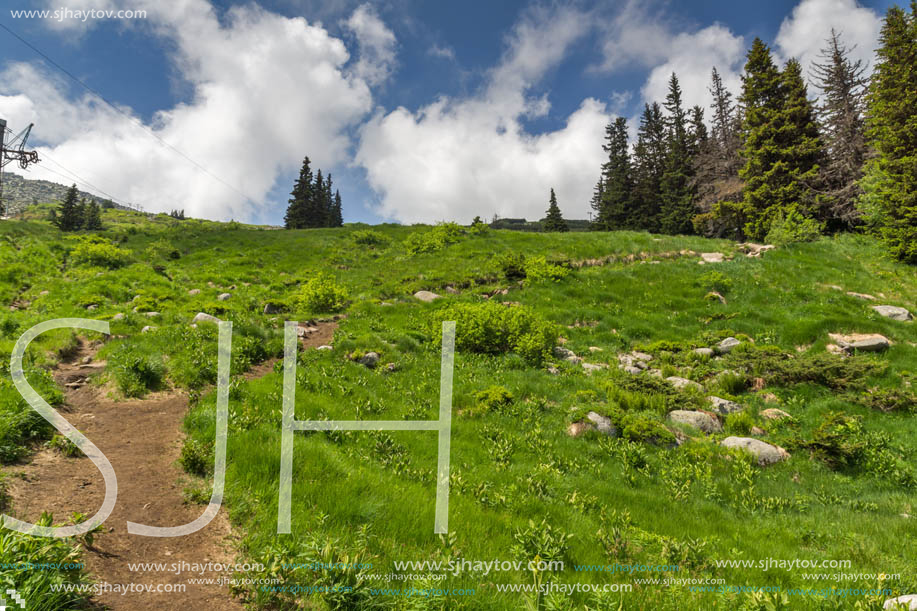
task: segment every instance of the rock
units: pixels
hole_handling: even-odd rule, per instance
[[[702,390],[702,386],[696,382],[683,378],[676,376],[670,376],[665,379],[669,382],[679,390],[686,388],[694,388],[698,390]]]
[[[277,314],[282,312],[282,308],[276,304],[270,302],[265,304],[263,311],[263,315],[268,315]]]
[[[693,350],[694,354],[705,357],[710,357],[714,356],[715,352],[713,349],[709,348],[701,347],[703,348],[697,348]]]
[[[869,300],[871,301],[876,299],[873,295],[865,294],[849,291],[845,294],[852,297],[865,300]]]
[[[39,294],[42,296],[46,296],[47,295],[51,293],[47,290],[42,290]]]
[[[727,354],[731,352],[734,348],[742,343],[734,337],[728,337],[720,342],[715,348],[715,352],[719,354]]]
[[[839,346],[835,344],[826,344],[826,351],[833,354],[844,354],[844,350]]]
[[[323,351],[329,350],[333,350],[333,347],[329,345],[321,345],[316,348],[316,350]]]
[[[558,375],[560,372],[558,368],[553,366],[550,366],[546,369],[549,374],[554,375]]]
[[[650,361],[654,358],[652,355],[645,353],[635,351],[630,353],[633,358],[639,361]]]
[[[594,371],[603,369],[607,368],[607,364],[594,364],[590,363],[582,362],[582,366],[584,370],[588,373],[590,373]]]
[[[390,363],[387,363],[385,369],[389,372],[393,372],[397,370],[397,364],[393,362],[388,362]]]
[[[658,369],[651,369],[647,372],[652,376],[660,379],[664,376],[662,370]]]
[[[84,383],[80,381],[76,381],[74,382],[67,383],[66,382],[65,387],[73,389],[81,387]]]
[[[81,358],[81,363],[84,364],[88,364],[92,362],[92,358],[91,356],[87,356],[82,359]]]
[[[99,305],[95,304],[89,304],[91,305],[87,305],[86,308],[89,311],[93,311],[97,309]]]
[[[779,462],[787,459],[791,456],[787,451],[778,446],[770,444],[760,440],[752,438],[731,436],[722,441],[721,445],[728,448],[733,448],[740,449],[749,453],[756,457],[757,461],[760,466],[765,466]]]
[[[426,290],[416,291],[413,296],[417,299],[421,301],[428,303],[442,297],[435,293]]]
[[[603,351],[603,349],[599,347],[593,346],[591,346],[587,349],[592,353],[599,352]]]
[[[900,608],[904,608],[912,611],[917,609],[917,595],[904,595],[894,598],[885,600],[883,604],[883,609],[888,610],[896,610]]]
[[[898,321],[905,322],[913,320],[913,317],[909,311],[902,307],[883,305],[879,305],[877,306],[872,306],[872,309],[882,316]]]
[[[890,345],[890,341],[885,337],[879,334],[851,334],[847,335],[837,334],[829,334],[829,337],[836,342],[839,347],[847,353],[851,353],[856,351],[871,352],[878,352],[886,350]]]
[[[747,257],[751,257],[753,258],[760,257],[762,253],[775,249],[776,245],[761,245],[753,243],[745,243],[736,245],[745,252]]]
[[[145,326],[141,329],[141,333],[146,333],[154,330],[158,327],[147,325],[149,326]]]
[[[793,418],[790,414],[780,409],[776,408],[769,408],[760,412],[761,417],[767,420],[781,420],[785,418]]]
[[[610,419],[591,410],[587,415],[587,419],[592,422],[597,430],[605,435],[613,437],[617,435],[617,429],[612,424]]]
[[[565,359],[576,356],[574,352],[568,349],[561,346],[556,346],[553,351],[554,356],[558,358]]]
[[[378,362],[380,358],[379,354],[375,352],[368,352],[359,359],[358,362],[366,367],[371,369],[375,367]]]
[[[718,292],[713,291],[708,293],[705,297],[706,300],[710,301],[717,300],[722,304],[726,306],[727,302],[724,296]]]
[[[192,289],[188,291],[188,295],[190,296],[194,296],[200,294],[202,290],[198,289]]]
[[[762,399],[767,403],[777,403],[779,402],[779,398],[773,393],[764,393],[766,394],[762,395]]]
[[[452,286],[450,285],[446,287],[445,286],[445,291],[450,294],[459,294],[459,291]]]
[[[625,366],[621,369],[627,373],[635,375],[638,374],[642,373],[643,370],[639,368],[633,366],[627,365],[629,366]]]
[[[753,436],[758,437],[765,436],[766,432],[762,429],[761,428],[756,426],[752,426],[750,430],[750,434]]]
[[[717,252],[715,253],[700,253],[701,258],[703,263],[719,263],[724,261],[724,254]]]
[[[159,312],[151,311],[152,312],[147,312],[146,311],[145,316],[151,318],[159,317],[160,313]]]
[[[722,426],[718,420],[709,414],[698,411],[676,410],[668,413],[668,419],[672,422],[687,425],[697,429],[705,433],[714,433],[722,431]]]
[[[217,300],[221,301],[225,301],[231,298],[231,294],[229,293],[223,293],[219,295],[218,294]]]
[[[743,411],[745,409],[741,404],[714,396],[710,396],[706,398],[711,404],[714,411],[724,416],[730,414]]]
[[[201,312],[200,312],[193,318],[192,323],[209,322],[217,324],[222,321],[214,316]]]
[[[576,438],[581,436],[585,433],[590,430],[594,430],[594,426],[590,423],[580,421],[572,423],[568,426],[567,431],[568,436]]]
[[[124,320],[125,316],[124,313],[118,312],[112,317],[112,321],[119,321]]]

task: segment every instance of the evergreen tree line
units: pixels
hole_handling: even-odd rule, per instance
[[[713,98],[708,131],[704,107],[686,108],[677,75],[671,75],[666,100],[645,105],[634,144],[629,143],[627,120],[620,116],[605,128],[604,152],[608,155],[592,197],[595,230],[631,229],[674,234],[697,233],[710,236],[765,240],[773,228],[821,232],[868,229],[883,238],[897,258],[917,263],[917,132],[913,127],[917,118],[917,10],[917,0],[912,0],[910,12],[896,7],[887,11],[874,72],[869,80],[863,63],[852,59],[839,34],[833,31],[819,58],[810,68],[809,77],[819,94],[817,104],[810,101],[803,68],[795,58],[778,68],[767,45],[757,38],[747,55],[740,93],[736,98],[713,67],[709,89]]]
[[[93,201],[88,203],[84,200],[79,198],[79,193],[74,183],[68,190],[65,197],[56,210],[51,210],[51,220],[53,224],[63,231],[92,230],[99,230],[103,229],[101,218],[101,206]]]
[[[179,210],[171,210],[169,214],[169,216],[175,219],[180,220],[185,220],[185,213],[183,209]]]
[[[325,227],[339,227],[343,225],[341,198],[339,191],[332,189],[332,179],[330,173],[324,178],[320,169],[313,176],[309,158],[305,157],[298,177],[292,191],[285,217],[285,228],[290,229]]]

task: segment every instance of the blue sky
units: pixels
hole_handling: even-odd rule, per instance
[[[257,4],[199,0],[170,3],[110,0],[7,3],[0,21],[122,110],[116,113],[7,32],[0,29],[0,113],[15,129],[34,120],[34,139],[45,161],[28,174],[61,182],[77,180],[82,187],[154,210],[184,209],[196,216],[281,223],[290,186],[303,154],[332,175],[344,198],[345,220],[419,222],[452,219],[468,222],[474,214],[538,217],[546,206],[548,188],[555,187],[566,217],[584,218],[601,159],[601,126],[617,113],[633,120],[645,101],[660,97],[669,72],[678,72],[690,103],[706,104],[706,86],[714,63],[736,90],[744,53],[755,35],[766,40],[780,60],[795,56],[811,62],[831,27],[836,27],[864,60],[871,58],[880,19],[891,3],[848,0],[569,3],[388,1],[376,2],[276,0]],[[146,10],[146,18],[13,18],[11,10]]]

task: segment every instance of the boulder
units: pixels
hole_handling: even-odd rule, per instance
[[[587,419],[592,423],[599,432],[612,437],[616,436],[618,431],[612,424],[610,419],[591,410],[587,415]]]
[[[890,341],[884,336],[877,334],[851,334],[847,335],[837,334],[828,334],[844,352],[851,353],[856,351],[871,352],[878,352],[886,350],[890,345]]]
[[[124,313],[118,312],[112,317],[112,321],[119,321],[124,320],[125,316]]]
[[[718,420],[709,414],[698,411],[676,410],[668,413],[668,419],[672,422],[690,426],[708,434],[722,431],[722,426]]]
[[[653,360],[653,356],[649,354],[635,351],[630,353],[630,354],[635,360],[645,362]]]
[[[758,437],[764,436],[767,434],[764,430],[757,426],[752,426],[750,430],[750,434],[753,436]]]
[[[728,337],[720,342],[715,348],[715,352],[719,354],[726,354],[732,351],[736,347],[742,343],[739,340],[733,337]]]
[[[910,595],[904,595],[894,598],[885,600],[883,604],[883,609],[888,610],[895,610],[902,608],[910,610],[917,610],[917,595],[912,594]]]
[[[141,333],[146,333],[154,330],[158,327],[147,325],[149,326],[145,326],[141,329]]]
[[[712,348],[701,347],[703,348],[697,348],[693,350],[694,354],[704,357],[710,357],[714,356],[715,352]]]
[[[558,358],[560,358],[568,362],[576,364],[581,363],[583,359],[570,350],[562,347],[558,346],[554,348],[554,355]]]
[[[188,291],[188,295],[190,296],[194,296],[200,294],[202,290],[194,288],[196,289],[191,289]]]
[[[557,367],[552,366],[548,366],[546,370],[549,374],[553,375],[557,375],[561,372],[560,371]]]
[[[762,253],[763,253],[776,248],[776,245],[763,245],[752,243],[737,244],[746,254],[747,257],[760,257]]]
[[[756,457],[757,461],[760,466],[765,466],[779,462],[787,459],[791,456],[787,451],[780,447],[754,438],[730,436],[722,441],[721,445],[728,448],[733,448],[740,449],[751,454]]]
[[[715,253],[700,253],[701,259],[702,259],[701,263],[719,263],[724,261],[724,254],[717,252]]]
[[[193,318],[192,323],[209,322],[217,324],[222,321],[214,316],[201,312],[200,312]]]
[[[710,396],[706,398],[711,404],[714,411],[724,416],[729,414],[743,411],[744,407],[738,403],[720,398],[715,396]]]
[[[665,379],[679,390],[686,388],[694,388],[700,390],[703,388],[700,384],[691,380],[676,376],[670,376]]]
[[[225,301],[231,298],[231,294],[229,293],[223,293],[219,295],[218,294],[217,300],[221,301]]]
[[[624,372],[634,375],[642,373],[643,370],[639,368],[633,366],[627,365],[622,368]]]
[[[898,321],[905,322],[913,320],[913,317],[909,311],[902,307],[883,305],[876,306],[872,306],[872,309],[882,316],[888,318]]]
[[[594,371],[603,369],[607,368],[607,364],[595,364],[583,362],[582,365],[583,369],[588,373],[590,373]]]
[[[282,312],[282,308],[279,305],[269,302],[264,305],[263,314],[268,315],[277,314]]]
[[[359,359],[358,362],[366,367],[371,369],[375,367],[378,362],[380,358],[379,354],[375,352],[368,352]]]
[[[788,413],[780,409],[776,408],[769,408],[760,412],[761,417],[767,420],[781,420],[785,418],[791,418],[792,416]]]
[[[414,293],[414,298],[427,303],[431,302],[442,297],[437,294],[430,291],[422,290]]]

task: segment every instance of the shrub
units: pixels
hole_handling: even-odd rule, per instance
[[[483,354],[500,354],[514,351],[531,364],[538,365],[545,359],[556,344],[559,331],[556,326],[542,319],[523,306],[509,307],[490,302],[480,303],[464,303],[454,304],[440,310],[430,322],[429,329],[430,335],[438,346],[441,341],[441,321],[456,321],[456,349]]]
[[[192,438],[187,438],[183,444],[179,461],[184,470],[189,473],[197,476],[204,477],[211,473],[214,461],[212,444],[202,442]]]
[[[351,237],[355,244],[370,246],[381,246],[387,244],[389,241],[388,237],[378,231],[372,230],[360,230],[352,232]]]
[[[765,239],[769,244],[784,245],[800,242],[810,242],[819,238],[825,232],[822,224],[813,219],[803,216],[796,207],[790,207],[785,212],[781,211],[773,219]]]
[[[127,265],[131,251],[120,249],[107,240],[96,236],[91,237],[82,237],[70,254],[71,261],[76,265],[85,265],[115,269]]]
[[[410,254],[416,254],[432,252],[439,250],[452,243],[458,242],[465,233],[464,229],[456,223],[449,222],[438,224],[428,231],[422,232],[416,232],[409,235],[405,242],[405,246]]]
[[[715,291],[721,293],[727,293],[733,288],[733,280],[719,271],[712,270],[703,274],[698,278],[697,283],[702,289],[709,291]]]
[[[160,388],[165,376],[165,368],[161,355],[150,352],[144,352],[138,347],[127,344],[121,344],[109,357],[108,370],[112,375],[120,391],[127,397],[142,397],[146,392]]]
[[[314,312],[329,312],[343,308],[346,302],[348,294],[345,288],[337,284],[331,276],[325,273],[319,273],[308,280],[302,287],[297,296],[297,303],[304,309]]]
[[[549,263],[544,256],[525,257],[525,284],[539,283],[549,281],[558,281],[563,279],[570,273],[569,269]]]
[[[69,457],[76,457],[81,455],[82,453],[78,446],[65,436],[55,434],[47,444],[49,447],[58,451],[64,456]]]
[[[820,425],[813,433],[812,440],[806,444],[816,456],[833,468],[851,467],[861,462],[865,456],[867,448],[864,432],[860,418],[838,413],[829,413],[824,416]]]
[[[516,253],[508,253],[501,256],[498,260],[498,264],[501,268],[507,280],[512,281],[526,278],[525,262],[525,258],[522,254]]]
[[[725,417],[725,430],[729,433],[745,436],[750,434],[751,430],[755,425],[754,417],[746,410],[729,414]]]
[[[617,418],[610,416],[612,420],[619,428],[624,439],[631,441],[649,442],[655,445],[670,446],[675,444],[675,436],[662,422],[656,419],[651,412],[621,414]]]
[[[513,400],[513,396],[508,390],[501,386],[492,386],[475,394],[475,399],[477,407],[476,411],[483,413],[487,413],[493,411],[499,411],[511,404]]]

